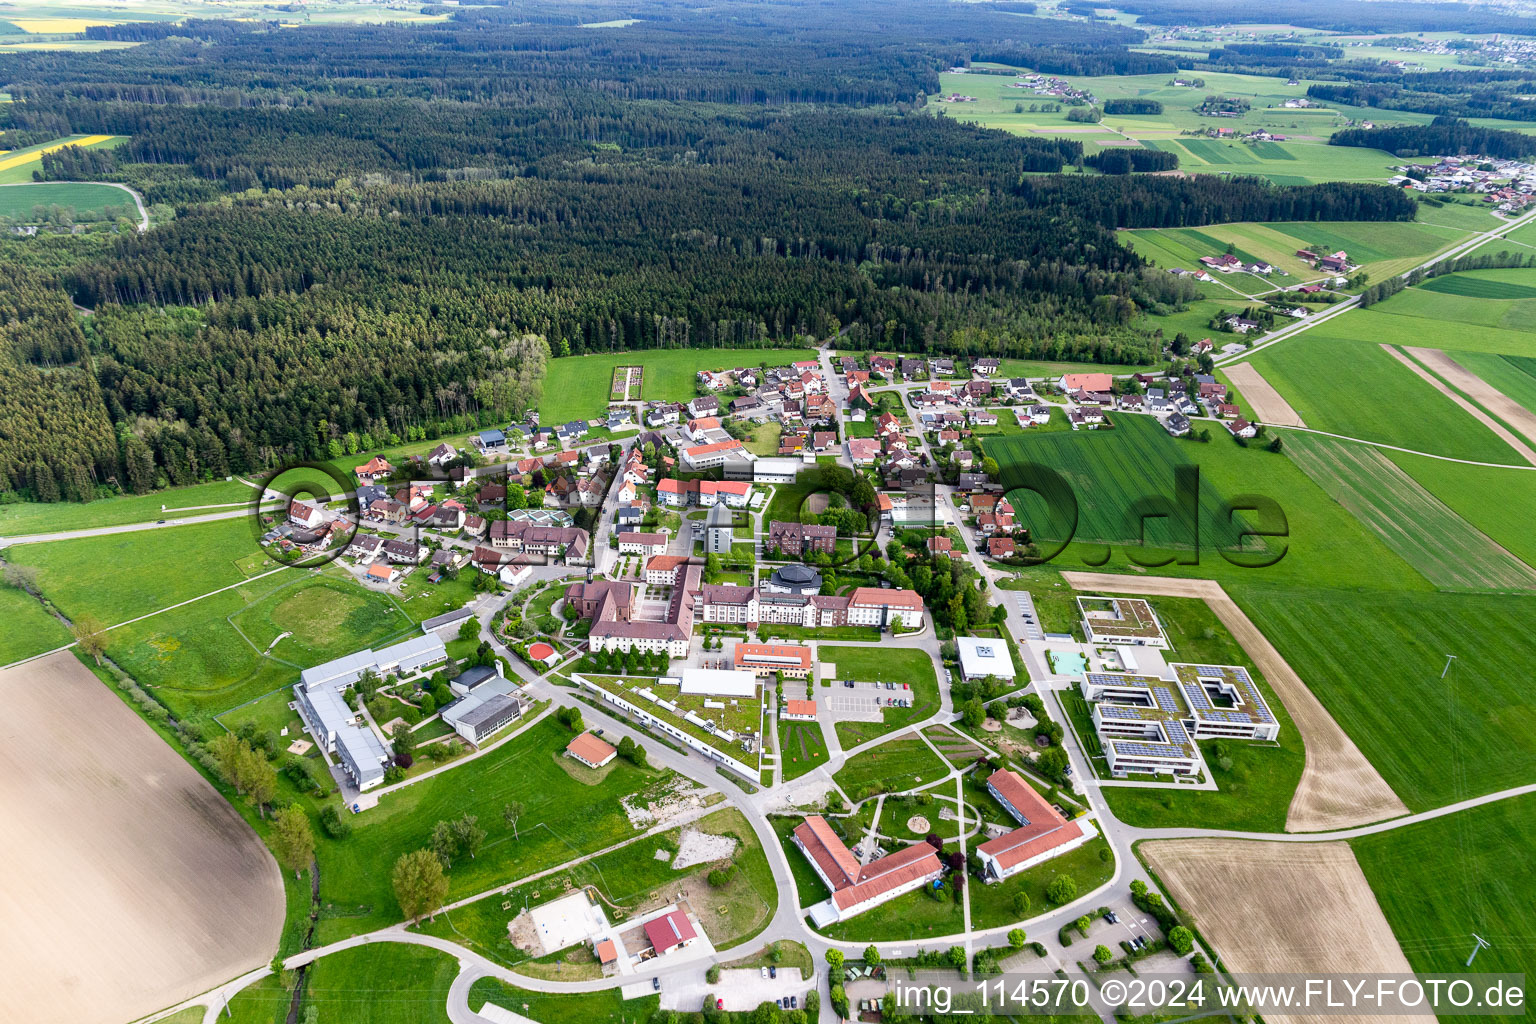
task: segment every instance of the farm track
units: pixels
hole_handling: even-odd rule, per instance
[[[1504,423],[1509,425],[1530,441],[1536,442],[1536,415],[1458,363],[1447,352],[1436,349],[1404,346],[1404,351],[1458,390],[1464,393]]]
[[[1507,428],[1474,404],[1459,394],[1434,375],[1393,346],[1384,343],[1380,346],[1389,354],[1479,422],[1485,426],[1517,452],[1527,462],[1536,467],[1536,451],[1524,443]]]

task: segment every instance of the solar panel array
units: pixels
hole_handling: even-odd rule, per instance
[[[1199,678],[1194,681],[1185,680],[1181,684],[1181,688],[1196,716],[1212,721],[1233,724],[1274,723],[1274,717],[1246,670],[1238,666],[1178,665],[1175,670],[1191,668]],[[1217,708],[1211,701],[1202,681],[1206,679],[1229,683],[1239,689],[1247,706],[1244,710]]]
[[[1117,753],[1124,756],[1183,759],[1190,756],[1189,752],[1183,748],[1171,744],[1137,740],[1115,740],[1111,742]]]

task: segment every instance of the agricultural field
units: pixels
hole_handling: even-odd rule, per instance
[[[126,136],[98,135],[72,135],[47,143],[18,149],[0,154],[0,184],[15,184],[32,182],[32,172],[40,166],[42,154],[71,146],[90,148],[98,146],[115,146],[126,140]]]
[[[94,219],[110,209],[114,217],[125,217],[138,222],[137,208],[132,197],[122,189],[106,184],[68,182],[46,182],[0,187],[0,218],[16,221],[28,221],[37,207],[57,207],[73,209],[75,220]]]
[[[917,788],[943,778],[950,770],[950,766],[942,759],[915,733],[880,744],[850,758],[834,777],[838,785],[855,802],[886,792],[896,792]]]
[[[71,643],[72,638],[69,630],[44,608],[38,600],[25,591],[0,582],[0,620],[6,624],[0,632],[0,667]]]
[[[1299,432],[1287,437],[1287,452],[1295,463],[1340,504],[1441,590],[1536,591],[1536,571],[1510,554],[1418,484],[1378,448]]]
[[[643,395],[637,395],[631,386],[629,401],[645,400],[690,401],[695,395],[694,383],[698,370],[763,365],[775,366],[818,357],[815,351],[806,349],[673,349],[550,358],[539,410],[542,423],[549,426],[575,419],[591,419],[603,414],[613,387],[614,369],[622,365],[643,367]]]
[[[1410,810],[1419,811],[1528,782],[1536,768],[1536,699],[1520,666],[1528,661],[1528,624],[1536,614],[1536,597],[1378,592],[1363,600],[1360,593],[1340,590],[1285,588],[1252,584],[1227,587],[1233,597],[1271,641]]]
[[[1536,357],[1506,356],[1482,352],[1459,352],[1453,357],[1455,362],[1532,414],[1536,416]],[[1513,428],[1515,424],[1505,423]]]
[[[1528,333],[1536,329],[1536,271],[1525,269],[1500,269],[1443,275],[1402,291],[1370,308],[1369,314],[1442,321],[1451,325],[1398,323],[1399,331],[1413,331],[1413,342],[1437,347],[1520,355],[1536,355],[1536,347]],[[1440,334],[1461,340],[1442,345]],[[1463,331],[1468,326],[1483,328],[1467,334]],[[1420,331],[1436,332],[1421,336]]]
[[[1530,510],[1536,507],[1536,471],[1510,467],[1483,467],[1397,452],[1387,452],[1388,456],[1424,488],[1470,524],[1529,565],[1536,566],[1536,534],[1530,527]],[[1489,500],[1490,495],[1497,495],[1499,500]]]
[[[1438,455],[1509,465],[1519,462],[1518,454],[1488,429],[1380,347],[1379,342],[1400,342],[1403,333],[1368,312],[1351,311],[1290,339],[1251,354],[1251,362],[1313,429]],[[1431,343],[1434,339],[1415,337],[1416,342]]]
[[[1278,222],[1217,224],[1204,227],[1122,231],[1119,236],[1140,253],[1166,268],[1198,269],[1200,257],[1221,255],[1230,244],[1236,254],[1246,262],[1268,262],[1286,273],[1265,278],[1241,273],[1215,275],[1217,281],[1252,295],[1275,288],[1286,288],[1332,276],[1316,270],[1294,255],[1300,248],[1323,253],[1344,249],[1376,279],[1409,269],[1467,234],[1464,230],[1417,222]]]
[[[1137,422],[1156,431],[1172,449],[1164,456],[1156,446],[1149,449],[1160,457],[1194,462],[1200,468],[1202,501],[1209,487],[1218,495],[1258,494],[1276,500],[1285,517],[1284,553],[1277,562],[1257,569],[1233,564],[1213,549],[1203,533],[1199,564],[1186,566],[1175,562],[1155,569],[1159,575],[1204,577],[1226,581],[1266,581],[1376,588],[1430,589],[1427,581],[1360,524],[1282,454],[1269,453],[1261,446],[1240,447],[1224,436],[1214,436],[1210,444],[1166,437],[1151,418],[1123,415],[1116,420]],[[1053,567],[1118,570],[1128,559],[1128,547],[1118,545],[1110,550],[1111,562],[1105,566],[1103,545],[1082,542],[1072,544],[1052,561]],[[1173,496],[1172,462],[1164,462],[1164,469],[1147,466],[1143,493]],[[1102,441],[1111,436],[1081,431],[1057,435],[1064,443]],[[1208,501],[1201,507],[1202,518],[1212,512]],[[1017,509],[1022,505],[1017,493],[1011,497]],[[1006,440],[1014,443],[1031,440],[1029,436]],[[1076,459],[1069,446],[1063,458]],[[1046,462],[1060,471],[1061,462]],[[1283,542],[1272,539],[1276,552]],[[1078,502],[1085,502],[1084,493],[1077,493]],[[1005,473],[1007,464],[996,454]]]
[[[90,613],[109,626],[236,584],[257,573],[271,571],[276,564],[252,564],[251,556],[262,552],[245,517],[159,530],[86,537],[16,546],[8,550],[8,560],[37,569],[37,587],[71,619]]]
[[[85,503],[45,503],[23,502],[0,505],[0,536],[13,537],[155,521],[159,519],[181,519],[230,511],[228,507],[207,507],[248,505],[256,496],[254,490],[237,479],[159,491],[144,495],[112,498]]]
[[[813,722],[787,721],[779,724],[779,752],[783,782],[789,782],[827,763],[827,752],[825,740],[819,723]]]
[[[461,967],[456,959],[445,953],[424,947],[394,943],[377,943],[340,951],[318,959],[306,974],[302,1006],[316,1006],[320,1020],[346,1021],[350,1024],[447,1024],[448,990]]]
[[[906,692],[912,706],[908,708],[883,708],[883,722],[837,722],[835,731],[844,750],[891,732],[897,731],[931,716],[939,707],[940,695],[932,657],[922,649],[878,647],[838,647],[821,645],[817,656],[824,666],[830,662],[835,668],[834,688],[838,680],[849,679],[862,682],[884,682],[905,683],[912,688]]]
[[[1349,842],[1413,970],[1423,973],[1463,971],[1473,931],[1492,944],[1477,956],[1476,970],[1491,972],[1521,972],[1536,977],[1536,949],[1529,940],[1529,910],[1533,897],[1529,881],[1536,876],[1536,795],[1525,795]]]
[[[529,875],[632,837],[636,831],[620,802],[637,793],[640,805],[661,796],[676,777],[616,760],[603,774],[575,776],[563,751],[572,733],[548,717],[509,742],[448,772],[385,796],[378,806],[354,820],[354,834],[345,840],[319,842],[323,899],[335,908],[318,924],[317,939],[323,943],[382,927],[400,920],[386,869],[400,854],[426,846],[435,821],[473,813],[491,836],[476,858],[455,861],[449,873],[450,901]],[[515,833],[502,822],[503,805],[516,798],[525,805]]]
[[[1104,786],[1100,792],[1117,817],[1130,824],[1146,827],[1195,827],[1277,832],[1284,832],[1289,806],[1305,765],[1304,743],[1293,720],[1256,665],[1203,599],[1153,597],[1149,599],[1173,646],[1167,660],[1188,663],[1243,666],[1248,670],[1280,724],[1280,739],[1274,744],[1239,741],[1207,741],[1200,744],[1219,789],[1215,792]],[[1231,760],[1231,768],[1222,770],[1218,763],[1223,756]]]
[[[6,887],[7,908],[28,927],[7,929],[0,948],[11,967],[4,1003],[13,1018],[43,1022],[128,1019],[192,997],[271,957],[284,923],[284,887],[277,865],[238,812],[72,653],[66,652],[0,673],[0,692],[12,727],[0,755],[0,795],[10,819],[0,849],[14,873]]]

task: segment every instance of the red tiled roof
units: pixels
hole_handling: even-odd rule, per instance
[[[855,906],[921,878],[942,870],[942,866],[933,848],[927,842],[910,846],[865,865],[857,884],[834,893],[832,899],[839,908]]]
[[[856,857],[837,836],[825,820],[819,815],[806,816],[805,821],[794,829],[794,835],[823,873],[837,887],[852,886],[857,880],[861,869]]]
[[[697,933],[688,917],[679,909],[675,909],[666,915],[647,923],[644,928],[646,934],[657,954],[662,954],[696,937]]]
[[[1083,835],[1081,826],[1074,822],[1062,822],[1061,824],[1045,827],[1033,825],[1024,826],[981,845],[978,850],[996,859],[999,867],[1005,870],[1079,838]]]
[[[855,589],[850,596],[852,606],[881,606],[921,610],[923,606],[922,597],[913,590],[861,587]]]
[[[789,699],[786,703],[786,713],[790,715],[801,715],[814,717],[817,713],[815,700]]]
[[[614,747],[590,733],[584,732],[577,736],[567,745],[566,750],[591,764],[599,764],[617,752]]]
[[[810,648],[796,645],[738,643],[735,649],[734,660],[735,667],[740,668],[748,664],[768,664],[776,667],[781,664],[785,667],[792,668],[809,669],[812,661]],[[771,663],[764,659],[772,659]]]

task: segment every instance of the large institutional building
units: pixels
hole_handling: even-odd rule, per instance
[[[988,790],[1019,823],[1019,827],[976,848],[982,862],[986,882],[1000,881],[1086,843],[1096,834],[1088,820],[1068,821],[1031,786],[1015,773],[1000,769],[989,777],[986,784]]]
[[[793,841],[809,860],[817,874],[832,892],[831,898],[809,909],[809,913],[818,928],[850,918],[906,893],[931,883],[942,876],[943,866],[932,846],[925,842],[911,845],[863,866],[821,816],[811,815],[793,830]]]

